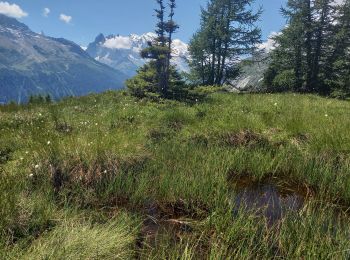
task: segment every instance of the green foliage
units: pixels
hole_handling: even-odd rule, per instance
[[[201,21],[201,27],[191,40],[189,48],[191,59],[190,65],[193,77],[195,79],[194,83],[205,85],[221,85],[234,79],[238,76],[238,69],[235,62],[241,55],[252,53],[256,47],[256,44],[260,42],[261,34],[261,30],[254,24],[260,19],[261,9],[255,13],[248,8],[253,1],[249,0],[241,0],[237,1],[229,0],[209,0],[206,9],[202,8]]]
[[[156,78],[158,87],[157,91],[153,91],[154,94],[159,93],[162,97],[166,98],[168,97],[169,85],[172,83],[170,82],[173,72],[173,68],[170,64],[172,49],[172,37],[173,35],[179,27],[175,22],[173,18],[175,14],[176,2],[175,0],[169,0],[169,5],[168,3],[170,9],[169,20],[165,22],[165,14],[166,8],[163,0],[156,0],[157,4],[159,5],[159,9],[155,9],[156,15],[158,21],[156,26],[156,30],[157,38],[147,44],[150,45],[141,51],[141,57],[149,59],[152,59],[151,66],[154,67],[155,71],[151,71],[153,72]],[[139,93],[135,93],[138,95],[143,94]],[[146,86],[142,86],[143,89]],[[153,85],[153,78],[152,83]]]
[[[143,66],[138,70],[138,74],[134,77],[126,81],[126,85],[131,95],[140,98],[148,98],[153,100],[157,100],[163,96],[163,92],[158,88],[158,82],[157,67],[156,62],[151,61]],[[168,89],[166,98],[177,100],[185,100],[187,95],[186,86],[180,74],[174,66],[170,66],[170,71]]]
[[[177,71],[175,67],[171,66],[170,71],[169,85],[168,92],[166,98],[174,100],[190,102],[196,102],[204,100],[208,95],[212,94],[221,90],[221,87],[206,86],[186,85],[182,78],[181,74]],[[138,70],[138,74],[133,78],[126,81],[126,85],[130,94],[135,97],[141,99],[146,98],[154,101],[158,101],[163,98],[162,92],[158,91],[157,85],[158,81],[156,70],[156,65],[154,65],[154,62],[149,62],[151,63],[146,64]]]
[[[126,81],[126,85],[131,95],[136,97],[139,98],[158,98],[160,94],[159,92],[158,85],[158,80],[156,68],[154,62],[150,62],[139,69],[136,76]]]
[[[286,70],[284,71],[279,73],[273,80],[272,84],[273,88],[272,90],[277,92],[281,92],[288,91],[292,90],[295,85],[296,80],[295,79],[294,71],[292,70]],[[268,89],[271,90],[271,88]]]
[[[343,92],[350,96],[350,0],[345,0],[343,6],[339,7],[339,16],[337,19],[336,30],[336,34],[334,37],[334,53],[328,61],[330,64],[329,72],[326,74],[329,75],[328,83],[334,91]]]
[[[277,48],[271,53],[272,61],[264,79],[265,87],[270,91],[281,91],[314,92],[328,95],[332,92],[338,92],[349,93],[349,71],[350,25],[350,17],[349,12],[350,3],[348,0],[337,4],[332,0],[313,1],[309,0],[289,0],[285,8],[281,9],[288,22],[288,26],[283,29],[281,34],[275,37]],[[286,76],[293,76],[294,83],[288,80],[285,82]]]

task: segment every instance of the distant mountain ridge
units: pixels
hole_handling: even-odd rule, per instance
[[[23,102],[27,101],[30,95],[43,94],[49,94],[54,98],[60,98],[69,95],[79,96],[87,94],[91,92],[100,92],[109,89],[115,89],[122,88],[127,77],[124,73],[115,70],[93,59],[83,50],[77,44],[62,38],[58,39],[49,37],[33,32],[24,24],[13,18],[0,14],[0,103],[5,103],[10,101]]]
[[[255,91],[260,91],[263,87],[264,74],[268,68],[271,61],[269,52],[264,52],[254,56],[241,61],[239,64],[240,70],[240,75],[231,83],[234,87],[234,91],[238,90]]]
[[[148,42],[153,41],[157,34],[152,33],[146,33],[141,35],[133,34],[128,36],[114,35],[105,36],[101,33],[96,37],[95,41],[89,44],[86,50],[88,54],[96,60],[117,69],[130,76],[134,76],[136,74],[136,70],[148,61],[140,57],[140,51],[144,48],[148,46]],[[188,62],[189,56],[188,45],[180,40],[176,38],[173,42],[173,54],[172,63],[181,71],[189,71]]]
[[[113,35],[106,36],[100,33],[96,38],[94,42],[90,43],[86,49],[87,53],[96,60],[121,71],[131,77],[135,75],[138,68],[145,64],[147,60],[141,58],[140,51],[144,48],[148,46],[148,42],[151,42],[157,35],[153,33],[146,33],[141,35],[131,34],[129,36]],[[258,49],[263,50],[259,57],[257,56],[251,58],[247,58],[238,63],[241,69],[241,73],[238,78],[233,81],[232,84],[235,90],[243,90],[248,89],[253,90],[260,89],[262,86],[264,74],[270,61],[268,53],[271,51],[271,46],[265,46],[267,43],[261,45]],[[190,72],[188,61],[190,60],[189,45],[177,39],[173,41],[173,54],[172,63],[175,64],[180,71]]]

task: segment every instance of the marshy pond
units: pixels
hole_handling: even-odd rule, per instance
[[[266,218],[268,225],[272,225],[283,219],[288,213],[301,211],[307,198],[311,196],[313,192],[306,186],[291,182],[292,183],[283,183],[274,178],[267,178],[261,181],[255,181],[246,176],[233,181],[232,188],[232,193],[233,213],[235,217],[240,211],[243,211],[254,214],[257,216],[262,216]]]

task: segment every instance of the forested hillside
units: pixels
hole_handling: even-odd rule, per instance
[[[317,1],[305,0],[289,0],[286,7],[282,9],[283,15],[287,18],[288,24],[281,34],[275,37],[277,47],[272,54],[272,62],[268,70],[265,75],[265,86],[271,91],[290,91],[316,93],[339,96],[349,96],[350,90],[350,0],[344,0],[342,5],[337,5],[335,1],[331,0],[321,0]]]

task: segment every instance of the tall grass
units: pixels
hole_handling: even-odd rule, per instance
[[[350,127],[349,102],[323,98],[315,96],[286,94],[268,95],[215,94],[203,103],[190,104],[168,101],[158,103],[135,99],[121,92],[108,92],[103,94],[63,100],[59,103],[4,107],[0,107],[0,257],[34,259],[124,259],[136,257],[158,259],[288,258],[328,259],[348,257],[349,217],[346,212],[350,204],[350,137],[347,131]],[[232,214],[234,190],[231,181],[240,176],[249,176],[255,183],[272,177],[283,182],[305,186],[312,192],[301,211],[292,212],[271,228],[265,218],[242,210],[237,214]],[[180,228],[157,235],[154,243],[149,244],[142,237],[143,220],[149,217],[160,221],[181,220],[190,221],[191,232]]]
[[[101,259],[130,259],[135,255],[134,248],[135,238],[136,240],[135,231],[137,229],[132,230],[131,227],[133,223],[127,215],[121,214],[111,219],[105,224],[93,224],[86,220],[83,220],[76,217],[74,218],[60,220],[58,225],[50,231],[45,233],[37,239],[28,247],[24,249],[17,247],[12,248],[7,256],[8,258],[21,259]]]

